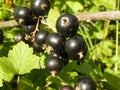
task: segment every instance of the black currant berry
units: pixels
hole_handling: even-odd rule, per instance
[[[27,34],[29,34],[33,32],[35,30],[36,26],[37,20],[33,20],[26,23],[23,23],[22,26],[23,31]]]
[[[19,33],[14,37],[14,41],[17,43],[21,41],[25,41],[25,34],[23,33]]]
[[[65,38],[63,38],[60,34],[56,33],[52,33],[48,34],[48,36],[46,38],[46,44],[54,50],[52,51],[59,52],[60,52],[64,50],[65,40],[66,42]]]
[[[65,85],[61,87],[60,90],[73,90],[73,88],[72,87],[68,85]]]
[[[54,57],[52,56],[56,57],[59,57],[62,62],[64,66],[68,64],[69,60],[67,53],[64,51],[62,52],[58,52],[60,53],[54,52],[53,51],[50,55],[50,57]]]
[[[50,72],[54,77],[62,68],[62,64],[61,60],[57,57],[52,56],[54,57],[49,57],[46,62],[46,68],[49,72],[50,70]]]
[[[36,14],[34,15],[40,16],[38,15],[43,16],[45,15],[49,12],[50,8],[50,4],[49,0],[32,0],[31,3],[31,7],[32,11]]]
[[[74,15],[70,14],[65,14],[63,15],[62,15],[58,18],[56,22],[56,26],[57,32],[58,32],[64,36],[69,37],[70,37],[76,34],[77,32],[78,27],[79,25],[78,20]]]
[[[85,56],[87,49],[86,43],[85,42],[83,38],[77,35],[76,35],[72,37],[67,40],[65,44],[65,49],[70,58],[75,59],[78,57],[80,59],[81,59]]]
[[[2,43],[4,39],[3,31],[1,29],[0,31],[0,43]]]
[[[19,6],[15,8],[14,13],[14,17],[16,21],[20,23],[25,22],[30,22],[28,21],[32,20],[32,12],[29,8],[25,7],[24,7]]]
[[[45,44],[45,42],[46,38],[49,33],[48,32],[44,30],[41,30],[38,32],[37,33],[35,36],[35,40],[37,43],[37,44],[41,45]]]
[[[37,25],[24,25],[26,24],[22,25],[22,28],[25,33],[28,34],[32,33],[35,29],[35,26]]]
[[[84,78],[78,79],[75,85],[75,90],[96,90],[96,86],[94,81],[91,79],[86,77]]]
[[[69,58],[67,52],[63,51],[59,53],[61,59],[64,65],[64,66],[68,64],[69,60]]]
[[[43,51],[41,46],[39,45],[34,41],[35,42],[31,42],[30,45],[33,49],[34,51],[38,52]]]
[[[55,52],[51,52],[50,55],[50,57],[59,57],[59,53]]]

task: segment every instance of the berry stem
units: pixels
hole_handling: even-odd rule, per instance
[[[35,31],[39,31],[39,24],[40,20],[38,16],[37,21],[37,22],[36,26]]]
[[[19,90],[18,87],[18,85],[20,81],[20,75],[18,73],[17,80],[17,90]]]
[[[20,81],[20,75],[18,75],[17,78],[17,85]]]
[[[32,39],[33,42],[34,40],[34,38],[37,31],[39,31],[39,24],[40,20],[38,16],[37,18],[37,21],[35,30],[32,34],[33,41]]]
[[[56,78],[60,80],[62,85],[66,85],[66,83],[64,82],[62,78],[57,75],[56,74]]]
[[[47,87],[51,84],[53,83],[51,82],[49,82],[44,86]]]

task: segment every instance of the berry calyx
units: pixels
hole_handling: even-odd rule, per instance
[[[63,35],[63,36],[68,37],[74,36],[77,32],[78,26],[79,25],[78,20],[79,19],[75,18],[77,17],[71,14],[65,14],[63,15],[62,15],[58,18],[56,22],[56,26],[57,32],[58,32]]]

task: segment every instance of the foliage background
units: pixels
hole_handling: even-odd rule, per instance
[[[48,71],[46,71],[45,66],[45,61],[48,56],[48,54],[44,52],[38,53],[34,52],[32,48],[29,48],[26,44],[22,42],[18,44],[14,43],[13,37],[19,32],[23,32],[19,26],[15,27],[10,27],[2,28],[2,29],[4,33],[4,41],[0,46],[0,90],[15,90],[16,86],[19,90],[59,90],[59,88],[63,85],[60,83],[65,83],[74,87],[75,81],[80,77],[86,76],[91,78],[95,81],[98,90],[120,90],[120,60],[119,62],[120,54],[120,43],[119,41],[120,37],[120,33],[119,29],[120,25],[119,21],[96,21],[94,22],[80,22],[79,27],[78,34],[80,34],[85,40],[87,44],[88,50],[87,54],[85,58],[85,61],[82,65],[82,62],[79,66],[75,60],[70,60],[70,62],[64,67],[63,67],[62,71],[58,73],[56,77],[52,77]],[[48,17],[47,21],[48,21],[45,25],[41,23],[41,29],[49,30],[51,32],[56,32],[55,23],[57,18],[61,15],[65,13],[76,14],[90,12],[98,12],[105,11],[120,10],[120,0],[51,0],[51,7],[50,12],[49,12],[47,17]],[[13,14],[14,8],[21,5],[21,6],[25,6],[30,7],[30,1],[32,0],[0,0],[0,22],[8,21],[9,20],[14,19]],[[53,83],[49,85],[48,85],[49,81]],[[38,61],[41,65],[37,65]],[[25,53],[23,52],[26,51]]]

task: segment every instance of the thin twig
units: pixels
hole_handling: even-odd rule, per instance
[[[103,12],[94,12],[88,13],[74,14],[78,19],[79,22],[84,21],[88,22],[102,20],[104,21],[109,20],[120,20],[120,11],[105,11]],[[18,24],[15,20],[11,20],[9,21],[1,22],[0,24],[0,28],[8,27],[17,26],[18,26]]]

